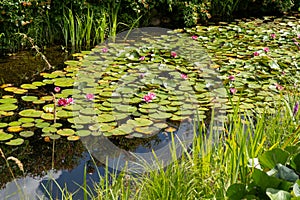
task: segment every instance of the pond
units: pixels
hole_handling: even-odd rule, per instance
[[[127,167],[129,173],[141,173],[158,168],[154,161],[157,157],[166,166],[171,158],[170,145],[174,137],[177,156],[180,157],[183,147],[188,148],[197,132],[194,125],[204,124],[211,131],[203,133],[213,135],[217,141],[222,135],[224,124],[230,115],[235,112],[234,106],[240,104],[238,112],[253,115],[261,113],[275,113],[275,108],[289,95],[291,90],[297,90],[299,51],[296,41],[300,30],[296,16],[278,19],[270,18],[248,21],[239,21],[230,24],[224,23],[217,26],[204,27],[200,26],[183,30],[171,30],[159,28],[143,28],[121,33],[117,37],[97,46],[92,50],[75,54],[73,60],[64,61],[65,67],[42,72],[32,81],[27,80],[15,86],[7,84],[2,85],[2,96],[0,100],[1,127],[0,138],[1,148],[6,155],[18,157],[24,164],[26,178],[19,181],[36,182],[34,191],[40,191],[42,183],[46,183],[48,173],[62,185],[68,181],[68,188],[78,189],[78,185],[70,183],[74,180],[79,186],[83,184],[84,168],[87,164],[88,180],[97,180],[97,169],[103,174],[105,164],[112,171],[119,171]],[[1,174],[10,174],[3,160],[1,166]],[[0,192],[8,194],[14,183],[10,183]],[[24,176],[16,166],[11,163],[18,178]],[[1,183],[2,187],[13,179],[9,177]],[[57,195],[58,191],[53,189],[53,196]],[[143,163],[149,167],[144,169]]]
[[[3,95],[0,101],[0,108],[2,119],[0,124],[1,130],[0,136],[1,148],[6,155],[14,155],[24,163],[26,179],[20,179],[20,183],[27,187],[27,181],[33,184],[38,194],[48,176],[49,169],[58,183],[63,185],[66,180],[69,189],[74,191],[82,181],[85,172],[82,167],[86,164],[93,168],[90,156],[94,157],[100,167],[100,171],[105,170],[101,167],[105,162],[110,169],[120,171],[127,165],[129,172],[141,173],[146,171],[141,165],[143,161],[156,167],[154,160],[158,158],[165,166],[169,164],[172,155],[169,148],[173,137],[175,135],[176,152],[179,157],[182,152],[182,147],[191,145],[194,136],[193,119],[196,114],[199,121],[207,118],[213,104],[209,105],[212,94],[218,92],[218,97],[225,98],[225,90],[216,86],[223,86],[210,66],[210,61],[204,51],[200,49],[196,42],[186,35],[161,28],[144,28],[119,34],[114,42],[110,41],[95,48],[90,52],[75,53],[76,59],[65,61],[66,66],[62,69],[41,72],[39,77],[19,85],[2,84]],[[8,194],[17,187],[13,182],[7,184],[2,193]],[[3,162],[2,173],[10,173]],[[199,48],[198,54],[192,54],[193,48]],[[3,187],[11,178],[7,180],[2,179]],[[90,175],[95,182],[97,174],[94,175]],[[60,192],[52,188],[53,194]],[[182,48],[183,44],[187,44],[187,48]],[[220,101],[214,98],[216,105]],[[167,39],[168,45],[162,43]],[[68,168],[72,172],[65,172]]]

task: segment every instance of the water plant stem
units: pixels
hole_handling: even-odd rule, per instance
[[[52,69],[53,68],[52,66],[47,59],[45,55],[41,52],[39,47],[36,45],[35,45],[34,41],[30,36],[29,38],[26,34],[22,33],[17,33],[20,35],[25,39],[29,41],[32,47],[37,53],[37,54],[41,56],[42,58],[46,63],[48,67],[48,69]]]

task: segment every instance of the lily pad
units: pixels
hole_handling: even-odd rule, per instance
[[[0,131],[0,141],[3,141],[8,140],[12,138],[13,138],[13,134],[9,134],[2,131]]]
[[[91,131],[87,130],[79,130],[75,132],[75,134],[81,137],[83,137],[91,135]]]
[[[8,126],[8,124],[3,122],[0,123],[0,128],[4,128]],[[0,133],[1,133],[1,132],[0,131]]]
[[[100,124],[100,130],[103,132],[107,132],[113,130],[115,127],[115,125],[111,124],[106,124],[102,123],[104,124]]]
[[[80,109],[80,113],[86,115],[95,115],[96,113],[95,114],[95,109],[93,108],[85,108],[81,110]]]
[[[56,116],[59,118],[66,118],[73,117],[73,116],[75,113],[71,111],[62,110],[58,110],[60,111],[57,111]]]
[[[68,136],[67,139],[67,140],[72,141],[76,141],[80,139],[80,136],[76,135],[70,135],[72,136]]]
[[[13,121],[8,124],[10,126],[18,126],[22,124],[22,122],[18,121]]]
[[[58,134],[62,136],[71,136],[75,134],[75,131],[73,129],[69,129],[65,128],[67,129],[61,129],[57,131],[57,135]]]
[[[30,102],[35,101],[39,98],[35,96],[23,96],[21,97],[23,101],[27,101]]]
[[[147,119],[141,118],[137,118],[133,120],[128,120],[127,123],[130,124],[131,124],[136,127],[139,126],[149,126],[153,124],[153,121]]]
[[[150,116],[148,117],[155,119],[166,119],[171,117],[173,115],[170,113],[160,112],[156,112],[148,115]]]
[[[36,118],[41,117],[41,116],[43,113],[43,111],[41,111],[33,109],[27,109],[23,110],[20,112],[19,113],[20,116],[25,117],[31,117]]]
[[[157,123],[153,124],[154,126],[160,129],[167,128],[168,126],[168,124],[164,123]]]
[[[152,134],[156,134],[160,129],[156,127],[136,127],[134,130],[140,133],[148,135]]]
[[[62,124],[60,123],[55,123],[50,126],[53,127],[58,128],[62,126]]]
[[[48,126],[50,127],[44,127],[42,130],[42,132],[47,133],[56,133],[57,131],[58,130],[54,127]]]
[[[44,96],[40,98],[41,100],[46,101],[53,101],[53,96]]]
[[[74,118],[68,118],[68,120],[70,123],[81,124],[93,124],[94,122],[94,118],[90,116],[78,115],[80,116],[78,116]]]
[[[7,131],[12,132],[19,132],[23,130],[24,129],[20,126],[10,126],[12,127],[8,127],[7,130]]]
[[[20,131],[20,136],[25,137],[25,138],[30,137],[34,135],[34,132],[32,131],[22,131],[21,133]]]
[[[70,78],[57,78],[53,79],[54,83],[55,86],[62,87],[69,87],[73,86],[74,82],[74,79]]]
[[[24,143],[24,139],[20,138],[16,138],[18,139],[9,140],[11,141],[5,143],[5,144],[15,146],[20,145]]]
[[[148,109],[152,109],[157,108],[161,105],[154,103],[149,103],[148,104],[144,104],[140,105],[141,108]]]
[[[39,122],[38,124],[37,122],[35,126],[38,128],[42,128],[50,126],[50,123],[46,122]]]
[[[115,120],[115,117],[112,115],[106,114],[102,114],[98,116],[98,121],[101,122],[111,122]]]
[[[53,140],[56,140],[60,138],[61,136],[57,134],[49,134],[49,138]]]
[[[134,112],[138,109],[136,107],[128,105],[118,105],[114,107],[116,108],[116,109],[121,112],[130,113]]]
[[[45,120],[49,120],[53,121],[54,119],[54,114],[50,113],[42,113],[41,118]]]
[[[32,102],[34,104],[44,104],[46,102],[43,100],[39,99]]]
[[[115,118],[115,120],[122,120],[128,117],[129,117],[130,113],[129,115],[125,113],[112,113],[112,114]]]
[[[25,123],[21,125],[23,128],[27,128],[34,127],[36,125],[33,123]]]
[[[16,109],[19,107],[17,105],[8,103],[3,103],[5,104],[0,104],[0,111],[11,111]]]
[[[35,121],[35,119],[33,118],[29,118],[21,117],[23,118],[19,118],[18,121],[20,121],[22,123],[30,123]]]
[[[0,103],[6,104],[10,104],[17,103],[17,99],[13,98],[2,98],[1,100],[0,98]]]
[[[23,89],[38,89],[38,87],[32,84],[22,84],[20,87]]]

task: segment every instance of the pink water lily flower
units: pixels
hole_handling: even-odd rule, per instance
[[[236,78],[232,75],[228,76],[228,79],[232,81],[236,80],[234,79]]]
[[[147,102],[147,103],[152,101],[152,99],[149,95],[145,95],[142,100],[146,102]]]
[[[146,75],[146,73],[140,73],[139,76],[140,78],[144,78]]]
[[[285,88],[281,85],[276,83],[275,85],[277,90],[283,90]]]
[[[235,94],[237,91],[237,89],[235,88],[230,88],[230,92],[231,94]]]
[[[60,98],[60,100],[59,98],[57,102],[58,106],[67,106],[69,104],[67,100],[67,99],[64,98]]]
[[[85,96],[87,100],[93,100],[95,98],[94,94],[86,94],[86,96]]]
[[[277,38],[276,37],[276,35],[277,34],[274,33],[270,34],[270,37],[273,39]]]
[[[197,40],[198,38],[198,36],[194,35],[192,37],[193,40]]]
[[[180,76],[181,78],[186,80],[188,77],[186,74],[181,74]]]
[[[103,53],[107,53],[108,51],[108,47],[107,49],[106,47],[102,49],[102,51]]]
[[[151,99],[157,98],[156,97],[155,93],[149,92],[148,95]]]
[[[173,51],[171,51],[171,56],[175,58],[177,57],[177,53]]]
[[[145,60],[145,56],[141,56],[139,59],[140,61],[144,61]]]
[[[270,51],[268,47],[264,47],[266,48],[263,48],[264,52],[266,53]]]
[[[68,104],[73,104],[74,103],[74,99],[71,97],[72,98],[68,98],[66,99]]]
[[[149,101],[150,103],[153,99],[157,98],[156,97],[155,93],[151,92],[148,92],[148,94],[144,96],[142,100],[148,103]]]
[[[60,87],[56,87],[55,86],[54,91],[58,93],[59,91],[60,93],[61,89]]]
[[[259,56],[260,55],[259,52],[257,52],[257,51],[252,54],[255,56]]]

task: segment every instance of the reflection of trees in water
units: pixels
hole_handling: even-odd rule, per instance
[[[127,151],[133,151],[141,145],[146,148],[151,148],[152,144],[152,142],[158,143],[161,141],[160,138],[157,137],[157,135],[153,135],[153,136],[146,138],[131,138],[121,137],[115,136],[109,137],[109,140],[118,147]]]
[[[14,148],[10,146],[4,145],[0,145],[0,147],[6,156],[6,157],[13,156],[19,159],[23,163],[25,172],[24,176],[30,176],[35,177],[40,176],[44,176],[46,171],[50,170],[52,167],[52,142],[45,142],[42,138],[38,139],[36,138],[26,142],[22,145]],[[71,142],[61,138],[61,139],[55,141],[54,166],[55,170],[70,170],[74,168],[78,165],[83,153],[86,150],[80,141]],[[0,188],[4,187],[6,183],[13,181],[13,178],[9,172],[5,162],[1,156],[0,161]],[[17,178],[23,176],[23,175],[16,165],[16,164],[11,161],[9,162],[14,174]]]
[[[19,159],[23,163],[25,172],[23,176],[22,172],[21,172],[13,161],[9,161],[11,167],[16,178],[19,178],[25,176],[29,176],[33,177],[44,176],[48,170],[52,169],[52,142],[47,142],[37,136],[33,136],[31,140],[26,141],[22,146],[15,147],[4,145],[0,145],[0,147],[6,156],[6,157],[13,156]],[[78,165],[84,151],[86,150],[81,141],[72,142],[62,138],[55,141],[54,166],[55,170],[72,170]],[[133,151],[141,145],[147,148],[151,148],[151,141],[160,142],[159,138],[155,136],[147,138],[136,138],[130,139],[122,137],[112,137],[110,140],[117,146],[125,151]],[[14,181],[6,165],[5,161],[0,157],[0,188],[2,188],[9,182]],[[102,147],[99,151],[100,153],[106,151],[105,157],[110,151],[109,149],[105,149],[106,145],[97,143],[97,147]],[[87,172],[94,171],[95,164],[91,161],[87,165]],[[98,159],[94,159],[98,167],[104,165]],[[99,141],[92,137],[85,138],[92,141]],[[88,143],[92,145],[92,142]],[[110,152],[113,154],[116,152]]]
[[[44,71],[47,65],[43,59],[39,56],[37,56],[35,51],[20,51],[14,55],[5,57],[5,56],[0,57],[1,70],[0,73],[0,81],[3,81],[3,83],[13,83],[17,85],[29,80],[37,77],[40,71]],[[63,66],[64,61],[68,59],[68,54],[62,51],[61,46],[55,46],[51,47],[48,47],[44,52],[48,60],[52,66],[61,67]],[[4,52],[0,52],[0,54],[2,53]]]

